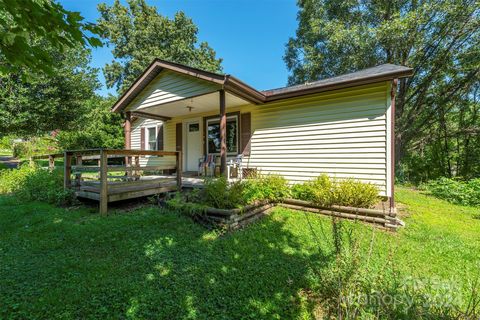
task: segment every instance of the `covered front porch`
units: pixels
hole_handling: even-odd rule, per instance
[[[186,67],[176,68],[175,64],[157,62],[121,97],[112,110],[122,113],[125,119],[124,129],[126,149],[153,150],[173,150],[182,152],[183,157],[181,165],[182,172],[197,173],[201,175],[227,175],[227,162],[238,162],[240,158],[249,154],[249,142],[251,135],[251,116],[250,109],[261,102],[262,94],[230,76],[216,74]],[[141,165],[153,165],[153,159],[145,159]]]
[[[181,168],[184,173],[192,174],[196,173],[200,176],[210,176],[227,175],[227,163],[238,163],[244,155],[248,155],[248,144],[251,133],[251,122],[250,113],[240,112],[240,106],[249,104],[248,102],[229,93],[224,90],[160,105],[125,112],[125,143],[126,149],[156,150],[174,150],[182,152],[183,158]],[[145,165],[150,165],[153,159],[146,159]],[[132,144],[133,139],[136,143]]]

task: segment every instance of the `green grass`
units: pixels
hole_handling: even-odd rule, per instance
[[[123,212],[104,217],[98,215],[93,208],[63,209],[40,203],[23,203],[9,197],[0,197],[0,318],[122,318],[207,319],[312,318],[313,304],[304,294],[312,286],[310,264],[332,257],[327,250],[320,254],[317,240],[321,242],[321,247],[329,248],[330,220],[326,217],[278,208],[265,218],[243,230],[221,236],[198,225],[185,217],[153,207],[146,207],[130,212]],[[449,279],[465,272],[474,272],[479,258],[480,248],[480,219],[475,219],[478,209],[456,206],[401,187],[397,192],[397,200],[408,208],[407,227],[396,234],[375,230],[374,262],[380,265],[388,255],[393,255],[399,269],[408,274]],[[361,231],[365,242],[369,241],[373,230],[369,226],[355,224]]]
[[[0,156],[12,156],[12,151],[10,150],[0,149]]]

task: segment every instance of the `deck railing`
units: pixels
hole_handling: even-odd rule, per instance
[[[54,154],[32,157],[31,162],[43,159],[49,159],[48,169],[53,170],[55,166],[55,159],[63,158],[64,178],[64,188],[75,190],[76,195],[80,197],[98,200],[100,205],[100,213],[106,213],[110,202],[157,194],[169,191],[180,190],[182,186],[181,165],[182,161],[181,152],[173,151],[135,150],[113,149],[89,149],[85,150],[72,150],[66,151],[62,154]],[[152,165],[147,164],[154,159],[163,159],[162,164]],[[174,161],[168,161],[168,157],[175,157]],[[141,158],[146,159],[141,166]],[[171,172],[175,173],[172,178]]]

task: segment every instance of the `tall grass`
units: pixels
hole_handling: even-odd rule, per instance
[[[24,164],[19,169],[3,170],[0,171],[0,194],[11,194],[16,196],[23,201],[43,201],[54,204],[61,205],[69,204],[73,202],[73,196],[72,192],[63,188],[63,174],[62,170],[56,170],[50,171],[34,165]]]
[[[395,267],[395,262],[391,254],[381,263],[372,264],[373,259],[372,255],[375,239],[375,231],[373,227],[370,239],[362,238],[361,233],[357,232],[354,224],[348,224],[337,218],[332,218],[331,238],[326,238],[326,232],[311,229],[318,241],[318,247],[328,262],[312,266],[315,282],[314,294],[319,306],[319,312],[324,318],[331,319],[478,319],[480,315],[480,285],[478,275],[472,275],[466,283],[432,278],[415,278],[401,274]],[[329,244],[325,250],[325,243]],[[323,239],[317,235],[323,235]]]

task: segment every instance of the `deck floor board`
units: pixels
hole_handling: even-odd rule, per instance
[[[165,175],[163,176],[152,176],[142,177],[138,180],[128,181],[108,181],[108,202],[111,202],[153,195],[177,190],[175,176],[171,175]],[[100,181],[82,181],[78,189],[75,193],[77,197],[90,199],[98,201],[100,198]],[[189,188],[199,188],[203,187],[203,179],[200,177],[182,177],[182,187]]]

